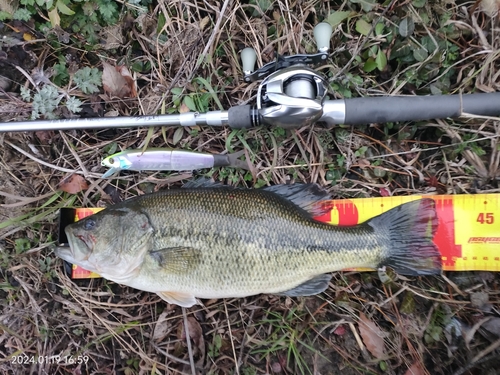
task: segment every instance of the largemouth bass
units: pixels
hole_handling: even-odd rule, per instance
[[[297,296],[313,295],[326,290],[331,277],[330,272],[347,268],[391,266],[398,273],[408,275],[427,275],[441,273],[441,256],[432,239],[437,227],[437,218],[433,199],[424,199],[404,204],[357,226],[339,227],[316,221],[312,218],[323,212],[321,202],[328,198],[328,194],[315,184],[280,185],[258,189],[240,189],[195,182],[194,186],[139,196],[117,204],[66,227],[70,247],[55,249],[58,256],[113,281],[142,290],[156,293],[167,302],[189,307],[197,303],[197,298],[243,297],[263,293]]]

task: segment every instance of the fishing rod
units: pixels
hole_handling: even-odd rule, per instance
[[[310,67],[325,62],[328,58],[332,27],[327,23],[317,24],[313,31],[318,50],[317,54],[300,54],[288,56],[278,56],[276,60],[255,70],[257,55],[252,48],[242,49],[241,56],[245,82],[262,81],[258,87],[256,105],[239,105],[230,108],[226,111],[192,112],[180,114],[138,116],[27,121],[0,123],[0,132],[55,130],[114,128],[162,126],[228,126],[235,129],[249,128],[262,125],[275,126],[291,129],[323,122],[330,126],[342,124],[347,125],[361,125],[376,123],[429,120],[437,118],[458,117],[464,113],[482,116],[500,116],[500,92],[458,95],[403,96],[369,97],[333,100],[327,100],[328,84],[324,77]]]

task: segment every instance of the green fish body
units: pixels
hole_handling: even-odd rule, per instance
[[[134,198],[113,206],[66,227],[70,249],[58,248],[57,253],[61,258],[95,272],[110,280],[143,290],[157,293],[168,302],[188,307],[197,303],[196,298],[214,298],[241,297],[264,293],[294,296],[317,294],[325,290],[331,277],[327,273],[347,268],[392,266],[399,273],[410,275],[438,274],[441,269],[440,253],[431,240],[438,224],[432,199],[419,200],[399,206],[365,223],[351,227],[339,227],[316,221],[312,217],[324,211],[319,203],[328,197],[316,184],[281,185],[260,189],[242,189],[203,185],[190,188],[163,191]]]

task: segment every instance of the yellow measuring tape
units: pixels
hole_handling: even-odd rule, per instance
[[[500,194],[478,194],[476,195],[447,195],[425,196],[406,196],[333,200],[331,203],[333,207],[331,212],[317,219],[336,225],[356,225],[399,205],[422,198],[431,198],[435,201],[435,205],[438,218],[438,228],[433,240],[441,252],[444,270],[453,271],[475,270],[500,271]]]
[[[479,194],[475,195],[446,195],[424,196],[406,196],[350,199],[332,200],[326,204],[332,207],[331,211],[315,219],[336,225],[349,226],[358,224],[404,203],[423,198],[430,198],[434,200],[438,219],[438,228],[433,240],[441,252],[444,270],[451,271],[470,271],[474,270],[495,271],[500,271],[500,194]],[[75,222],[98,211],[102,208],[76,208],[75,213]],[[73,278],[79,278],[100,277],[73,264]]]

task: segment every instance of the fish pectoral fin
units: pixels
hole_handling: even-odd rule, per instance
[[[200,250],[192,247],[173,247],[169,248],[166,248],[150,251],[150,256],[157,262],[159,266],[171,273],[184,273],[192,271],[197,268],[201,260],[202,255]]]
[[[318,294],[326,290],[330,281],[332,276],[329,274],[322,274],[311,279],[287,291],[275,294],[293,297],[304,296],[308,296]]]
[[[175,304],[184,307],[191,307],[197,303],[195,296],[186,293],[178,292],[173,292],[168,291],[164,292],[156,292],[162,299],[171,304]]]

